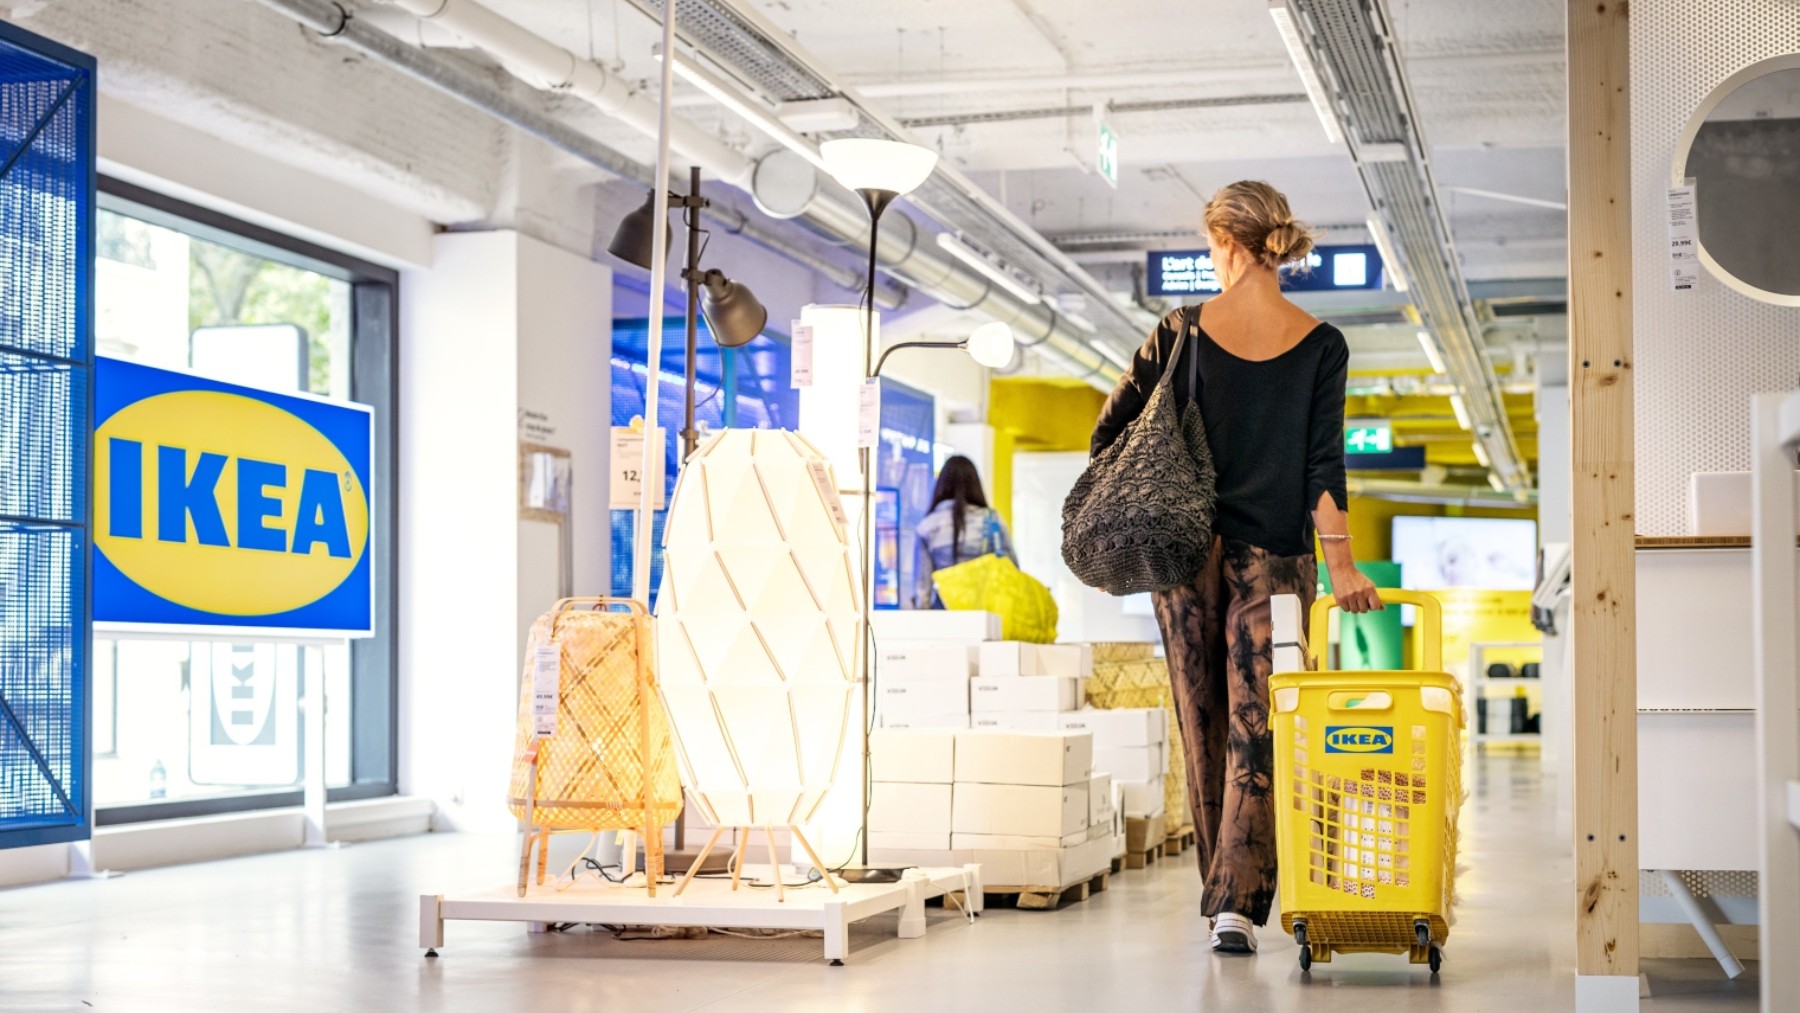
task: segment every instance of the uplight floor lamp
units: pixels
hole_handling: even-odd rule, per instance
[[[841,184],[861,196],[870,217],[867,280],[861,303],[864,317],[863,342],[863,384],[876,384],[888,354],[905,347],[966,348],[979,364],[993,367],[1002,366],[1011,360],[1014,343],[1010,329],[1003,322],[981,326],[964,341],[899,343],[877,356],[874,344],[874,302],[880,218],[893,201],[925,183],[939,160],[936,152],[918,145],[882,139],[848,138],[825,141],[819,149],[829,173]],[[862,716],[861,729],[863,792],[858,861],[868,866],[868,772],[870,768],[870,724],[872,663],[873,529],[872,502],[876,450],[879,444],[879,425],[875,425],[873,440],[863,439],[859,448],[862,545],[860,551],[862,573],[860,667],[862,678]]]

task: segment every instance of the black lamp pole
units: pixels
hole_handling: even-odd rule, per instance
[[[699,292],[701,277],[699,266],[701,231],[699,227],[699,210],[708,206],[710,202],[701,195],[701,169],[694,165],[690,170],[690,193],[679,202],[683,210],[687,234],[687,265],[682,275],[686,286],[686,317],[685,336],[686,346],[683,444],[682,463],[689,461],[697,449],[698,435],[696,426],[697,344],[697,317],[700,311]],[[652,364],[653,373],[661,364]],[[656,387],[653,380],[649,389]]]

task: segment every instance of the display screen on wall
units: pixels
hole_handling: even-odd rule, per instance
[[[1283,287],[1291,291],[1369,290],[1383,287],[1382,264],[1377,248],[1372,245],[1317,246],[1304,263],[1284,267],[1281,273]],[[1200,295],[1218,293],[1220,288],[1209,250],[1151,251],[1148,255],[1148,293],[1154,296]]]
[[[373,627],[371,524],[372,410],[366,405],[272,392],[103,357],[96,367],[94,618],[119,630],[171,626],[270,635],[369,636]]]
[[[1435,591],[1454,588],[1497,590],[1531,590],[1535,585],[1537,542],[1536,521],[1522,519],[1401,516],[1394,518],[1392,530],[1393,560],[1400,564],[1405,588]]]

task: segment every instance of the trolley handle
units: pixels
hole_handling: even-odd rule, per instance
[[[1415,647],[1415,671],[1441,672],[1442,604],[1432,595],[1422,592],[1390,588],[1377,588],[1377,593],[1385,605],[1413,605],[1419,612],[1414,626]],[[1313,605],[1310,616],[1308,653],[1315,671],[1323,666],[1329,639],[1327,634],[1330,612],[1339,607],[1335,596],[1328,595],[1318,599]]]

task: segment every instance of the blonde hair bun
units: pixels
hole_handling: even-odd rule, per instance
[[[1218,190],[1208,202],[1203,213],[1204,228],[1209,235],[1226,235],[1253,255],[1261,265],[1272,270],[1288,263],[1304,259],[1315,246],[1315,235],[1305,224],[1296,220],[1284,195],[1265,181],[1246,180],[1230,184]]]

